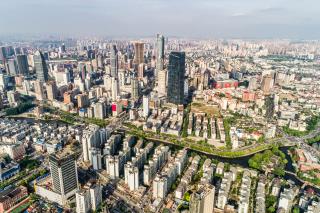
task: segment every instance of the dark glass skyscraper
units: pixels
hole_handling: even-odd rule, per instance
[[[29,73],[29,67],[28,62],[27,55],[17,55],[16,58],[16,62],[18,70],[18,73],[24,76],[27,76]]]
[[[119,78],[118,77],[118,58],[116,45],[111,45],[110,61],[111,69],[111,77]]]
[[[40,81],[44,82],[48,81],[48,68],[43,54],[39,51],[37,51],[34,55],[34,64],[36,72],[37,78]]]
[[[1,48],[0,46],[0,60],[2,61],[3,65],[6,61],[7,54],[6,53],[6,47],[2,46]]]
[[[157,34],[156,51],[156,59],[157,57],[156,67],[157,71],[162,70],[163,70],[164,66],[164,49],[165,39],[163,35]]]
[[[183,52],[171,52],[169,56],[168,75],[168,102],[176,104],[183,104],[184,102],[184,91],[185,71],[185,53]]]

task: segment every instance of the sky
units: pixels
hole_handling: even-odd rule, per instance
[[[315,0],[1,0],[0,35],[15,34],[50,34],[72,36],[90,36],[94,35],[116,37],[140,37],[152,36],[159,33],[169,36],[173,36],[193,38],[277,38],[300,39],[320,39],[320,0]]]

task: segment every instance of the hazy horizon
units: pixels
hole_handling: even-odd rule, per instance
[[[320,2],[315,0],[307,0],[303,2],[298,0],[270,0],[266,1],[244,0],[121,0],[67,0],[13,0],[2,2],[2,19],[0,19],[0,35],[28,34],[33,35],[44,35],[85,36],[132,37],[148,37],[160,32],[167,36],[172,36],[194,38],[237,38],[260,39],[276,38],[293,39],[320,39],[320,18],[318,14],[320,6]]]

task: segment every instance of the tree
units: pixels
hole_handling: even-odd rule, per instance
[[[300,213],[300,209],[298,207],[294,207],[293,211],[291,212],[296,213]]]
[[[275,204],[277,200],[277,198],[275,196],[269,195],[267,196],[266,197],[266,206],[268,210],[270,208],[268,207],[273,207]],[[272,212],[276,211],[274,210],[275,211],[270,211]]]
[[[190,202],[190,194],[188,190],[184,195],[183,200],[189,202]]]
[[[274,169],[274,174],[278,176],[284,176],[285,174],[285,172],[283,168],[280,168],[278,167]]]
[[[40,198],[37,194],[31,193],[30,196],[29,196],[31,201],[34,202],[39,200]]]
[[[270,213],[274,213],[275,211],[275,207],[271,206],[267,208],[267,212]]]

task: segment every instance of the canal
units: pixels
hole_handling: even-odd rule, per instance
[[[192,150],[188,148],[187,147],[188,150],[196,153],[200,155],[204,155],[209,158],[212,159],[216,160],[220,162],[226,163],[245,168],[249,168],[249,164],[248,163],[249,159],[255,155],[256,153],[247,156],[241,157],[237,157],[231,158],[218,156],[213,154],[204,153],[200,151]],[[291,181],[295,183],[296,185],[301,187],[304,183],[291,173],[295,173],[295,168],[293,167],[293,163],[291,158],[289,154],[289,149],[293,146],[289,146],[285,147],[280,147],[279,149],[285,154],[287,162],[285,169],[285,174],[283,178],[288,181],[290,180]],[[153,140],[151,141],[157,144],[165,144],[169,146],[169,147],[173,147],[177,149],[181,149],[181,147],[177,145],[169,143],[164,143],[163,141]],[[318,188],[311,186],[306,186],[306,189],[311,188],[320,195],[320,188]],[[265,151],[264,149],[263,151],[257,153],[259,153],[261,153]]]
[[[212,154],[205,153],[200,151],[192,150],[188,148],[187,147],[188,150],[196,153],[200,155],[204,155],[211,159],[217,160],[217,161],[230,164],[237,166],[237,165],[244,168],[249,168],[249,166],[248,162],[250,158],[254,156],[254,154],[249,155],[247,156],[230,158],[228,157],[223,157]],[[303,182],[298,179],[295,175],[294,175],[290,173],[295,173],[295,168],[293,167],[292,160],[289,154],[289,149],[293,146],[290,146],[286,147],[280,147],[279,149],[285,154],[287,162],[285,169],[285,176],[283,177],[285,180],[289,180],[295,183],[296,185],[301,186],[303,185]],[[55,124],[61,126],[68,125],[68,124],[62,121],[54,120],[48,120],[50,121],[43,120],[39,120],[32,118],[20,118],[16,117],[11,119],[20,120],[24,120],[28,122],[35,122],[48,123]],[[154,139],[153,140],[149,140],[157,144],[165,144],[169,146],[170,147],[177,149],[181,149],[181,146],[174,144],[170,143],[166,143],[162,141]],[[311,188],[315,191],[320,194],[320,189],[310,186],[305,187],[307,188]],[[261,153],[265,151],[264,149],[263,151],[257,153]]]

